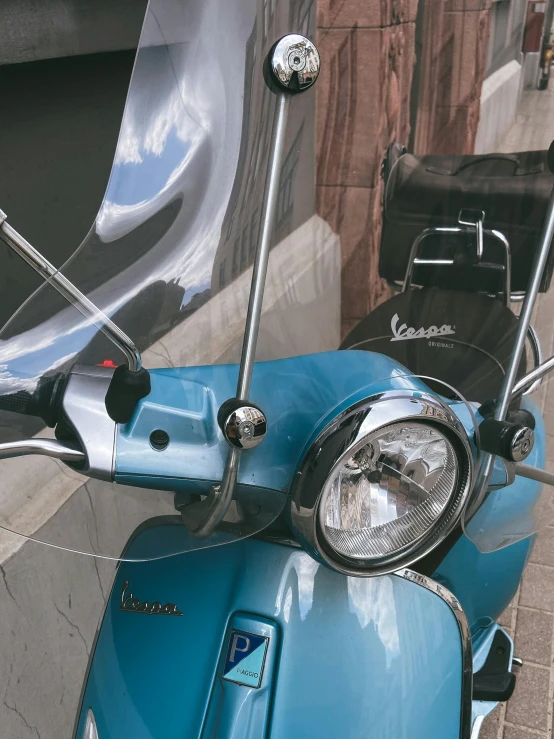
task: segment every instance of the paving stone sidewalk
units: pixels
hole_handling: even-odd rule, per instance
[[[524,661],[523,667],[519,669],[516,690],[509,702],[496,709],[485,721],[479,739],[553,739],[554,681],[554,527],[550,526],[540,532],[523,576],[519,589],[510,606],[499,620],[514,639],[516,655]],[[505,137],[499,149],[505,152],[546,149],[554,139],[554,79],[548,90],[524,90],[516,121]],[[539,298],[533,321],[541,342],[545,358],[554,354],[554,283],[549,292]],[[554,379],[543,384],[532,397],[542,410],[547,432],[547,468],[554,473]],[[554,524],[554,510],[549,499],[546,508]]]
[[[535,737],[552,738],[552,718],[554,698],[554,666],[552,645],[554,638],[554,527],[548,527],[540,533],[526,569],[519,589],[512,603],[502,616],[500,622],[514,638],[516,655],[524,661],[523,667],[516,670],[518,674],[516,689],[510,701],[496,709],[485,721],[479,739],[531,739]]]

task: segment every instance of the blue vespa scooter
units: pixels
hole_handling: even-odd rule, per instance
[[[54,542],[35,532],[31,539],[120,562],[89,661],[74,739],[311,738],[347,737],[477,739],[484,716],[513,693],[516,678],[512,639],[495,621],[514,595],[540,521],[538,511],[554,478],[545,468],[545,427],[538,409],[524,393],[554,366],[550,359],[525,372],[521,361],[554,228],[554,203],[551,199],[520,317],[507,318],[510,283],[497,295],[412,290],[412,267],[423,264],[415,242],[402,292],[385,303],[387,334],[351,334],[340,351],[340,243],[314,206],[314,91],[322,62],[315,44],[297,32],[270,39],[265,4],[186,0],[152,0],[146,18],[110,182],[92,234],[60,273],[1,217],[0,238],[48,281],[4,330],[0,354],[5,383],[1,408],[41,417],[56,435],[0,444],[2,458],[36,454],[62,461],[75,472],[104,482],[106,510],[91,508],[107,533],[77,544],[79,521]],[[169,281],[179,276],[195,309],[143,354],[111,317],[142,288],[138,274]],[[504,354],[495,358],[496,380],[456,324],[477,305],[480,324],[502,325]],[[420,342],[432,352],[457,343],[466,347],[463,390],[455,375],[408,356],[400,363],[393,347]],[[117,276],[93,260],[96,238],[113,245],[132,234],[151,244],[137,261]],[[87,296],[78,283],[91,263],[100,277]],[[471,241],[483,226],[464,223],[456,230]],[[426,310],[432,302],[441,319],[428,325]],[[45,310],[58,295],[72,305]],[[107,342],[99,350],[98,329]]]

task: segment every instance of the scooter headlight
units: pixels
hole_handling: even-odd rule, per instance
[[[325,429],[306,455],[293,491],[292,517],[299,534],[331,565],[344,572],[370,575],[393,571],[414,562],[440,543],[459,521],[470,487],[472,456],[465,431],[451,410],[436,397],[413,393],[406,397],[386,393],[376,398],[367,400],[349,409]]]

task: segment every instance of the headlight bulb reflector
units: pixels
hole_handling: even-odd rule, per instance
[[[401,551],[427,536],[447,510],[457,487],[459,471],[456,453],[449,439],[435,426],[410,420],[391,424],[375,431],[361,440],[335,465],[324,487],[319,510],[319,520],[324,539],[334,551],[353,560],[379,559]]]

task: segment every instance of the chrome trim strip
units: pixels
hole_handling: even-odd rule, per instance
[[[475,739],[472,729],[472,701],[473,679],[473,664],[472,643],[470,630],[466,615],[459,601],[449,590],[439,583],[425,576],[408,569],[401,569],[394,574],[427,589],[442,599],[450,608],[456,620],[460,634],[462,650],[462,690],[460,739]]]
[[[93,711],[89,708],[87,715],[85,726],[83,733],[82,739],[99,739],[99,737],[94,715]]]

